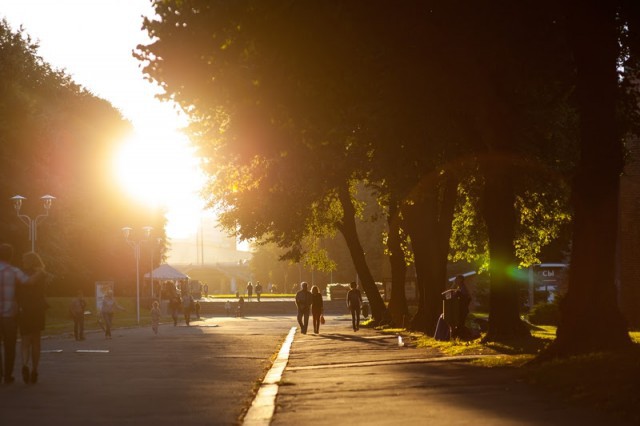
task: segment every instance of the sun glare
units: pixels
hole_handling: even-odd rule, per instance
[[[203,204],[198,194],[204,180],[193,152],[185,137],[177,132],[166,132],[162,134],[152,133],[139,133],[124,142],[116,158],[115,169],[119,182],[132,196],[149,205],[166,208],[169,221],[166,234],[171,237],[183,237],[196,232]]]

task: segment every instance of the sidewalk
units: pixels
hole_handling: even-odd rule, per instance
[[[600,412],[569,406],[518,380],[518,372],[513,368],[485,368],[472,365],[467,357],[457,358],[443,357],[434,350],[400,347],[396,336],[384,335],[374,330],[364,329],[354,332],[350,329],[350,322],[343,317],[328,318],[319,335],[295,333],[289,354],[289,359],[278,385],[275,412],[269,424],[276,425],[491,425],[620,425]]]

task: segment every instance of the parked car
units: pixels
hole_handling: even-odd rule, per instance
[[[326,285],[326,294],[329,300],[346,300],[347,293],[350,289],[350,284],[346,283],[334,283]],[[376,285],[380,293],[380,295],[384,298],[385,289],[384,284],[380,282],[375,282]],[[363,290],[361,286],[357,288],[359,288],[362,293],[363,298],[366,299],[366,295]]]
[[[346,300],[346,295],[350,288],[348,284],[333,283],[326,286],[326,294],[329,300]]]

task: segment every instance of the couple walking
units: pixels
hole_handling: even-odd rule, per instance
[[[302,333],[306,334],[307,332],[310,310],[312,315],[314,332],[315,334],[319,334],[320,325],[323,321],[323,301],[322,296],[317,286],[313,286],[310,293],[309,291],[307,282],[301,282],[301,289],[296,293],[295,302],[298,309],[297,319]]]
[[[306,334],[308,325],[309,315],[310,308],[313,318],[314,334],[319,333],[320,324],[324,323],[323,312],[323,302],[322,297],[317,286],[313,286],[311,292],[308,291],[308,284],[302,281],[301,288],[296,294],[295,301],[298,309],[297,320],[300,326],[302,334]],[[347,305],[351,313],[353,330],[358,332],[359,328],[361,307],[363,302],[361,292],[358,290],[356,281],[350,284],[350,289],[347,294]]]
[[[40,356],[40,335],[45,326],[45,312],[47,305],[45,298],[45,288],[47,277],[42,260],[35,252],[29,252],[23,255],[24,272],[10,263],[13,257],[13,247],[8,244],[0,244],[0,345],[2,349],[0,356],[0,378],[7,384],[14,383],[13,375],[16,351],[17,335],[19,329],[21,337],[22,375],[25,383],[36,383],[38,379],[38,368]]]

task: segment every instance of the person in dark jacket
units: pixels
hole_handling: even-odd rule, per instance
[[[360,292],[357,287],[357,283],[352,281],[350,285],[351,289],[347,292],[347,305],[351,313],[352,319],[352,326],[354,331],[359,331],[360,316],[362,301],[362,296]]]
[[[45,297],[46,275],[38,274],[39,278],[30,285],[19,287],[17,297],[19,310],[18,323],[21,337],[22,375],[24,383],[36,383],[38,379],[38,370],[41,347],[41,333],[45,328],[45,312],[48,306]],[[34,252],[28,252],[23,255],[23,265],[25,273],[30,276],[44,270],[44,264],[38,254]],[[31,362],[31,371],[28,367]]]
[[[76,341],[80,341],[85,340],[84,335],[84,313],[86,309],[86,303],[80,290],[77,295],[72,301],[70,306],[69,311],[74,323],[74,336]]]
[[[251,282],[250,281],[247,285],[246,290],[248,298],[249,303],[250,302],[252,297],[253,291],[253,286]]]
[[[307,332],[311,302],[312,296],[308,289],[308,283],[302,281],[301,285],[301,289],[296,293],[295,300],[298,312],[297,315],[297,320],[300,326],[301,333],[306,334]]]

